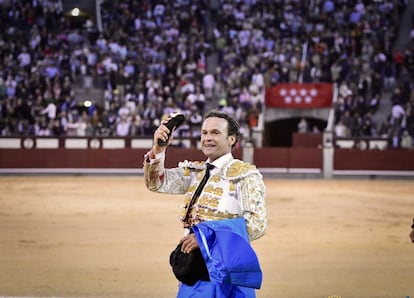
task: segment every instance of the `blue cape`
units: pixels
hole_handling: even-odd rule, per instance
[[[249,242],[246,223],[244,218],[237,218],[215,221],[206,221],[192,227],[193,231],[196,236],[202,254],[209,272],[210,282],[198,281],[195,285],[191,286],[181,284],[177,297],[255,297],[255,289],[261,288],[262,278],[262,273],[257,256]]]

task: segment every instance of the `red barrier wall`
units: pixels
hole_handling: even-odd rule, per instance
[[[134,168],[142,166],[143,156],[147,150],[139,149],[131,149],[127,148],[123,149],[64,149],[60,148],[58,149],[4,149],[0,150],[0,167],[3,168],[112,168]]]
[[[393,149],[387,150],[367,150],[363,151],[354,149],[335,149],[334,154],[334,170],[370,170],[393,171],[414,171],[414,150]]]
[[[61,148],[57,149],[0,149],[0,168],[132,168],[141,168],[144,155],[148,150],[146,149],[133,149],[129,148],[119,149],[66,149]],[[180,161],[186,160],[204,160],[205,158],[202,152],[197,149],[185,149],[169,148],[166,157],[166,167],[176,167]],[[233,152],[236,158],[242,159],[242,150],[239,149]]]
[[[292,146],[295,147],[320,147],[322,144],[322,134],[318,133],[319,134],[313,133],[292,133]]]
[[[142,167],[142,161],[147,149],[66,149],[61,148],[57,149],[0,149],[0,168],[103,168],[122,168],[133,169]],[[362,170],[397,171],[414,171],[414,150],[368,150],[364,151],[353,149],[335,149],[334,156],[334,170]],[[255,148],[253,163],[260,168],[305,168],[322,169],[323,161],[322,149],[301,147],[295,148],[267,148]],[[166,166],[171,167],[177,166],[178,162],[185,160],[204,160],[205,158],[199,149],[185,149],[169,148],[167,153]],[[242,150],[238,149],[234,153],[236,158],[242,159]]]
[[[256,148],[254,155],[254,163],[257,167],[262,168],[317,168],[322,169],[322,150],[317,148],[308,148],[304,147],[292,148],[279,148],[270,147],[266,148]]]

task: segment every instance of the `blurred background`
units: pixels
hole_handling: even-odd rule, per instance
[[[214,108],[233,115],[241,123],[242,139],[234,155],[255,163],[273,173],[297,171],[330,177],[334,174],[394,171],[410,177],[414,169],[412,150],[414,131],[413,115],[414,97],[412,91],[414,68],[413,37],[414,3],[402,0],[349,1],[320,0],[308,1],[292,0],[258,1],[253,0],[107,1],[37,1],[1,0],[0,5],[0,133],[0,166],[3,172],[19,169],[109,168],[124,169],[136,167],[136,157],[151,146],[153,132],[162,118],[174,111],[185,113],[187,121],[175,133],[174,148],[188,150],[186,155],[197,157],[199,132],[203,114]]]

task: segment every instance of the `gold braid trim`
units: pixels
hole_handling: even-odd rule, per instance
[[[236,180],[241,179],[253,174],[260,174],[255,165],[250,164],[237,159],[234,159],[230,164],[225,167],[224,172],[224,177],[229,180]],[[206,167],[206,163],[203,161],[191,161],[185,160],[177,165],[184,170],[184,175],[189,176],[191,171],[203,171]]]
[[[228,164],[224,170],[224,176],[229,180],[236,180],[241,179],[253,174],[259,174],[260,176],[260,173],[255,166],[237,159],[235,159],[229,165]]]
[[[192,170],[196,170],[200,171],[205,169],[206,167],[205,162],[197,161],[190,161],[186,160],[182,162],[179,162],[178,167],[183,168],[184,172],[184,176],[189,176],[191,171]]]

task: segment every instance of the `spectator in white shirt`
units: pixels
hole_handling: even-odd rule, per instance
[[[27,51],[26,47],[24,47],[21,53],[18,55],[17,60],[19,61],[20,65],[21,66],[25,68],[30,66],[31,61],[31,57],[29,53]]]
[[[124,137],[129,135],[130,124],[125,117],[121,117],[120,121],[117,123],[116,130],[116,135],[119,136]]]
[[[397,102],[392,107],[391,111],[391,115],[390,124],[395,128],[399,128],[405,116],[405,111],[401,104]]]
[[[335,126],[335,136],[338,138],[345,138],[349,136],[349,132],[348,128],[344,125],[342,121],[340,120]]]
[[[209,73],[206,73],[203,78],[202,84],[204,91],[205,96],[208,98],[212,98],[213,94],[213,90],[215,83],[215,79],[213,75]]]
[[[52,101],[50,101],[46,107],[41,112],[42,115],[47,115],[47,122],[53,121],[56,117],[57,108],[54,102]]]

